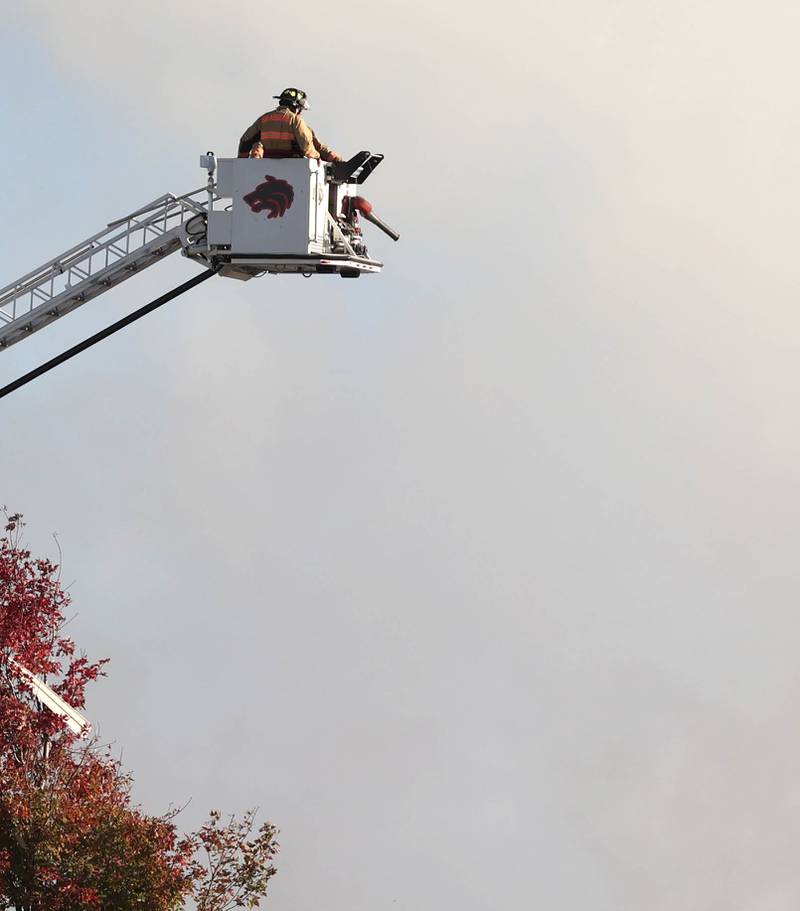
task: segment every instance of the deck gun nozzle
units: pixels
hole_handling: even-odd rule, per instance
[[[398,241],[400,235],[391,228],[378,217],[374,214],[372,205],[366,198],[359,196],[345,197],[345,203],[361,214],[367,220],[374,224],[395,241]]]

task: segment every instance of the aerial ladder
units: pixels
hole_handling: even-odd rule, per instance
[[[183,195],[164,194],[0,289],[0,352],[177,251],[205,268],[203,273],[154,302],[157,306],[214,275],[245,280],[268,274],[338,274],[349,279],[380,272],[384,264],[370,257],[362,235],[360,218],[370,221],[395,240],[400,236],[374,214],[371,204],[359,194],[359,188],[384,158],[365,150],[346,162],[329,163],[305,158],[267,159],[218,159],[211,151],[200,157],[200,164],[208,173],[206,185]],[[133,320],[129,317],[92,338],[96,341]]]

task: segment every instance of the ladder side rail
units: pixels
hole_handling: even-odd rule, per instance
[[[38,267],[6,286],[0,289],[0,299],[8,292],[27,284],[49,274],[52,270],[59,273],[65,269],[71,260],[83,258],[91,252],[104,235],[108,234],[110,229],[128,220],[127,217],[105,227],[88,238]],[[119,236],[123,236],[124,232]]]
[[[178,203],[202,193],[207,194],[207,187],[202,187],[177,197],[170,193],[165,194],[131,213],[121,218],[109,223],[108,228],[115,227],[137,216],[147,213],[168,203]]]
[[[89,276],[82,282],[65,289],[62,293],[47,301],[40,304],[5,326],[0,326],[0,351],[28,336],[153,264],[180,250],[182,246],[183,226],[179,225],[167,234],[151,241],[126,260],[117,260],[108,267]]]
[[[203,187],[188,194],[178,197],[168,193],[129,215],[110,223],[104,228],[88,238],[22,276],[15,281],[0,289],[0,301],[9,292],[50,274],[51,269],[58,274],[67,267],[69,260],[83,257],[92,251],[97,243],[112,230],[123,224],[134,222],[134,216],[151,211],[158,205],[167,209],[174,207],[176,213],[185,213],[187,206],[195,215],[206,212],[204,202],[191,199],[195,195],[207,193],[207,188]],[[126,236],[130,230],[124,229],[119,232],[118,239]]]
[[[0,288],[0,299],[7,294],[40,277],[47,275],[52,271],[58,272],[60,268],[62,260],[66,257],[72,256],[76,254],[80,255],[86,253],[95,238],[101,236],[101,234],[96,235],[77,245],[64,253],[20,277],[20,278],[4,287]]]
[[[163,239],[173,222],[180,226],[191,216],[205,213],[205,203],[188,198],[193,194],[177,197],[167,194],[162,200],[163,210],[154,212],[151,204],[149,217],[140,219],[134,215],[128,217],[120,231],[120,221],[114,223],[113,228],[107,228],[38,269],[28,274],[27,280],[19,280],[0,292],[0,319],[8,323],[29,314],[36,306],[35,299],[40,297],[43,285],[49,285],[49,299],[53,298],[73,286],[76,274],[79,283],[97,274],[97,262],[102,260],[102,268],[107,268],[111,261],[110,250],[121,259],[131,254],[131,248],[141,249],[150,242],[148,232],[154,235],[154,240]],[[124,240],[127,252],[123,255],[119,243]],[[59,278],[64,287],[57,292],[55,286]]]

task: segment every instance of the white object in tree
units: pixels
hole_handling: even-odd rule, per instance
[[[51,711],[65,720],[68,727],[74,734],[79,735],[87,733],[91,730],[91,723],[75,709],[66,702],[46,684],[38,678],[26,668],[11,658],[11,663],[20,671],[28,684],[32,687],[37,699]]]

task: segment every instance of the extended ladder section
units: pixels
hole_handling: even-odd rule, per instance
[[[204,187],[179,197],[168,193],[132,213],[111,223],[103,230],[0,290],[0,350],[10,346],[151,265],[180,250],[187,237],[187,224],[198,215],[204,225],[208,206],[208,188]]]

